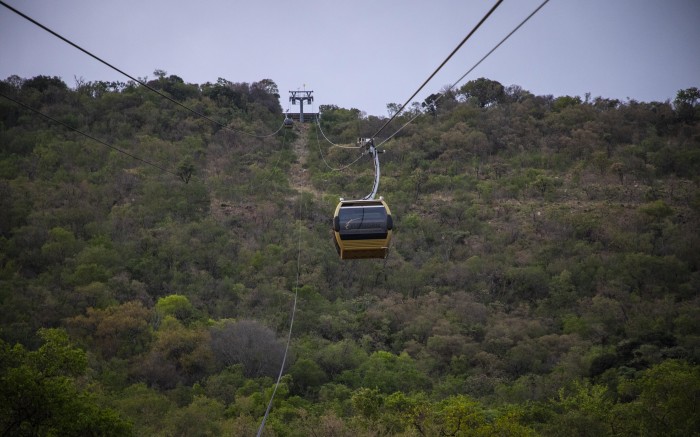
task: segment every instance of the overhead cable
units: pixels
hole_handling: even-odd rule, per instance
[[[263,138],[273,136],[281,130],[282,126],[276,131],[267,135],[256,135],[244,131],[231,128],[185,105],[169,96],[152,87],[143,81],[136,78],[111,64],[71,41],[54,31],[1,0],[0,4],[20,16],[60,39],[70,45],[105,65],[171,102],[198,116],[199,117],[219,126],[221,128],[258,138]]]
[[[301,256],[302,227],[303,201],[303,196],[299,195],[299,215],[298,238],[297,260],[296,279],[293,302],[286,345],[280,369],[273,391],[271,395],[262,420],[257,432],[256,436],[260,437],[263,431],[268,417],[272,407],[273,401],[283,375],[286,362],[291,341],[293,325],[296,312],[298,297],[298,293],[300,282]]]
[[[319,153],[323,162],[328,169],[332,171],[341,171],[350,167],[356,163],[367,154],[363,152],[353,161],[346,165],[339,167],[334,167],[329,164],[326,159],[321,148],[320,140],[318,134],[319,130],[319,126],[317,123],[316,130],[316,141],[319,151]]]
[[[453,89],[470,73],[475,69],[518,30],[538,12],[544,6],[550,1],[548,0],[544,0],[540,5],[523,20],[510,32],[465,73],[446,90],[450,91]],[[396,135],[419,116],[423,113],[418,113],[395,132],[376,146],[378,147],[385,143]],[[437,103],[446,93],[442,93],[432,103]]]
[[[330,140],[323,131],[322,124],[321,126],[320,119],[322,117],[318,116],[316,118],[316,122],[318,129],[321,133],[324,139],[334,147],[340,148],[351,149],[358,149],[363,147],[359,145],[354,146],[342,145],[340,145],[335,143]],[[312,112],[315,112],[313,104],[312,105]]]
[[[394,118],[398,116],[403,110],[413,99],[452,57],[467,41],[498,7],[502,2],[504,0],[498,0],[496,3],[488,12],[467,35],[455,48],[436,69],[413,94],[407,100],[400,108],[399,110],[395,112],[389,120],[387,120],[384,124],[372,137],[376,137]]]
[[[328,143],[332,145],[332,147],[348,149],[358,149],[362,147],[363,146],[354,146],[342,145],[334,143],[329,139],[323,131],[322,126],[319,119],[316,122],[318,130],[320,131],[323,137]]]

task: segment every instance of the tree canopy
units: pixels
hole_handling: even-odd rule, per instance
[[[270,78],[248,83],[223,79],[196,85],[159,69],[147,84],[211,119],[205,120],[135,83],[78,80],[74,88],[50,76],[0,80],[0,92],[63,123],[58,125],[0,96],[0,432],[4,435],[252,435],[266,410],[284,353],[295,294],[298,299],[289,352],[264,435],[294,436],[309,435],[692,435],[700,433],[695,410],[699,393],[700,283],[700,132],[697,87],[679,91],[673,102],[643,102],[595,97],[538,95],[482,77],[408,106],[386,130],[397,134],[383,145],[380,193],[392,208],[394,239],[387,259],[339,261],[330,237],[331,217],[338,198],[365,195],[373,182],[373,165],[348,145],[377,131],[387,119],[331,104],[321,106],[320,126],[299,123],[285,130],[277,85]]]

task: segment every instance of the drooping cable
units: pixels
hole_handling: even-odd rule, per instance
[[[382,126],[372,137],[373,138],[377,136],[384,129],[388,126],[391,121],[398,116],[413,99],[427,84],[452,57],[467,41],[498,7],[502,2],[504,0],[498,0],[496,3],[487,13],[467,35],[423,83],[392,116],[390,119],[385,122]]]
[[[176,176],[187,183],[182,174],[175,173],[167,169],[163,166],[130,153],[114,146],[87,133],[73,127],[50,116],[13,98],[2,93],[0,93],[1,96],[28,110],[29,110],[49,120],[66,128],[82,135],[119,153],[123,154],[143,163],[153,167],[163,172]]]
[[[350,167],[360,160],[365,154],[364,152],[358,156],[355,160],[348,164],[340,167],[334,167],[329,164],[321,148],[319,136],[318,137],[319,128],[320,127],[316,126],[316,141],[322,161],[327,168],[332,171],[341,171]]]
[[[450,91],[456,87],[465,77],[475,69],[517,31],[549,2],[549,0],[545,0],[523,20],[510,32],[466,72],[447,89],[446,92]],[[418,113],[408,121],[391,135],[376,146],[380,146],[392,138],[423,113]],[[432,103],[437,103],[446,93],[442,93]]]
[[[275,395],[283,375],[292,335],[293,326],[297,305],[299,285],[300,283],[301,247],[302,235],[303,197],[300,193],[299,198],[299,215],[298,238],[297,263],[296,281],[295,286],[293,303],[286,345],[279,373],[272,393],[262,420],[257,432],[256,436],[260,437],[263,431],[273,403]]]
[[[496,45],[488,52],[476,63],[455,82],[449,89],[452,89],[477,67],[497,49],[517,31],[549,2],[549,0],[545,0],[523,20],[510,32]]]
[[[280,126],[279,126],[277,130],[269,134],[263,135],[257,135],[248,133],[244,131],[237,130],[226,127],[226,129],[230,130],[250,136],[257,138],[267,138],[275,135],[281,131],[284,127],[284,120]]]
[[[340,145],[333,142],[329,139],[323,131],[323,129],[320,120],[320,116],[316,118],[316,123],[324,139],[334,147],[340,148],[351,149],[357,149],[363,147],[360,145],[352,146],[344,145]],[[315,112],[314,108],[312,103],[312,111]]]
[[[193,109],[152,87],[143,81],[136,78],[111,64],[71,41],[44,25],[4,2],[0,0],[0,4],[20,16],[84,53],[135,82],[173,103],[194,114],[201,118],[206,120],[224,129],[257,138],[264,138],[275,135],[283,126],[283,125],[273,133],[265,135],[256,135],[240,130],[231,128]]]
[[[334,147],[338,148],[353,149],[357,149],[363,147],[361,146],[356,146],[340,145],[333,142],[329,139],[328,138],[324,132],[320,123],[320,120],[317,120],[316,125],[317,123],[318,128],[324,139]]]

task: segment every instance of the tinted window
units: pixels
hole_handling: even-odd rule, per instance
[[[385,238],[387,231],[387,216],[386,211],[383,206],[349,206],[340,208],[339,217],[341,239],[345,237],[368,238]]]

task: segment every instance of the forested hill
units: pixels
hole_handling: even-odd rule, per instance
[[[697,87],[679,91],[672,102],[619,101],[601,97],[539,96],[486,79],[472,80],[455,91],[444,91],[398,115],[376,140],[401,131],[384,144],[380,192],[392,209],[396,229],[388,259],[339,261],[331,239],[331,216],[339,197],[359,197],[370,192],[374,172],[370,160],[351,147],[357,137],[371,137],[387,119],[332,105],[321,106],[322,122],[284,129],[277,85],[268,79],[249,84],[224,80],[196,86],[161,71],[149,85],[174,101],[132,83],[80,82],[72,89],[56,77],[8,78],[0,83],[0,435],[125,435],[156,436],[255,435],[280,371],[295,293],[299,293],[287,365],[264,431],[265,436],[698,435],[700,387],[700,96]]]

